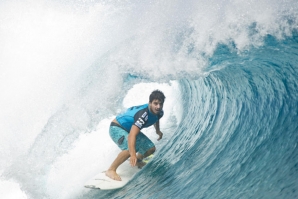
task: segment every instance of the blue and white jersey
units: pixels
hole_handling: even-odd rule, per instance
[[[119,114],[116,118],[119,124],[129,132],[132,126],[132,125],[136,125],[139,129],[145,128],[150,126],[157,122],[163,115],[164,114],[163,110],[160,111],[158,115],[154,115],[154,114],[150,112],[149,108],[149,104],[143,104],[145,105],[135,106],[134,106],[126,110],[126,112]]]

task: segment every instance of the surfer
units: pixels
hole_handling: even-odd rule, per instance
[[[123,113],[118,115],[111,123],[109,132],[112,139],[122,151],[118,155],[109,168],[105,173],[109,178],[119,181],[121,181],[121,177],[116,173],[117,168],[125,161],[130,157],[130,162],[131,166],[137,166],[140,168],[145,165],[143,158],[147,157],[154,153],[156,149],[154,143],[145,135],[139,130],[154,125],[156,132],[159,136],[158,141],[163,138],[163,134],[160,130],[159,120],[164,115],[163,109],[163,105],[165,98],[164,94],[158,90],[154,90],[149,97],[149,102],[150,103],[138,106],[134,106],[128,109]]]

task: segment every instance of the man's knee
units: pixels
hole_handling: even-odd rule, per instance
[[[154,153],[156,149],[155,145],[154,147],[150,148],[147,152],[148,155],[150,155]]]

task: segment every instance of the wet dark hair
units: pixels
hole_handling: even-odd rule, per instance
[[[157,99],[158,100],[162,102],[163,103],[164,103],[165,97],[165,96],[162,91],[158,90],[155,90],[150,94],[149,99],[150,104],[152,101]]]

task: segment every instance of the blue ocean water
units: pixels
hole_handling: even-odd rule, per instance
[[[207,76],[193,80],[183,79],[179,81],[181,89],[183,104],[183,118],[168,144],[162,148],[156,159],[145,168],[132,182],[122,189],[114,191],[104,192],[92,191],[83,197],[102,198],[253,198],[298,198],[298,183],[297,179],[298,159],[297,143],[298,139],[298,94],[297,79],[298,75],[297,56],[298,51],[297,34],[280,42],[269,36],[266,39],[265,45],[239,56],[228,52],[223,48],[217,50],[215,58],[217,64],[225,62],[225,68],[211,73]]]
[[[298,82],[298,4],[294,1],[176,1],[135,1],[71,1],[46,3],[37,1],[29,1],[31,6],[17,2],[2,2],[0,18],[2,22],[0,37],[4,44],[1,48],[1,87],[5,97],[1,102],[1,137],[0,184],[3,188],[0,192],[4,198],[150,198],[224,198],[293,199],[298,198]],[[84,182],[100,171],[106,169],[119,151],[107,135],[109,122],[115,115],[131,105],[146,102],[148,94],[155,89],[161,89],[166,93],[165,115],[160,124],[165,137],[159,143],[151,128],[146,133],[156,144],[158,150],[153,160],[140,171],[131,182],[121,189],[111,191],[91,190],[83,188]],[[11,9],[18,12],[7,12]]]

